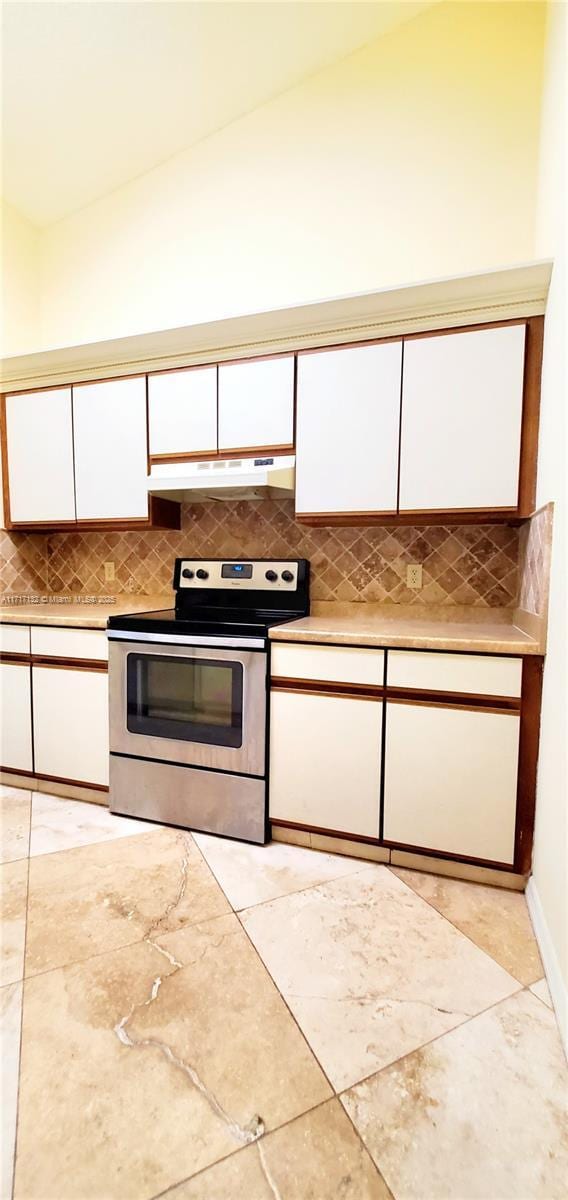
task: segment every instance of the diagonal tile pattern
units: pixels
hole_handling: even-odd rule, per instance
[[[178,555],[208,556],[305,557],[311,561],[312,596],[314,600],[362,601],[499,607],[513,605],[517,598],[519,531],[505,526],[309,528],[295,521],[293,500],[210,502],[182,506],[182,530],[150,533],[125,532],[57,533],[46,538],[49,591],[106,594],[109,585],[104,582],[103,562],[110,559],[115,562],[116,587],[119,592],[162,593],[171,587],[173,559]],[[410,561],[423,563],[423,587],[420,592],[406,588],[406,566]]]
[[[518,983],[396,878],[388,868],[376,865],[344,878],[244,911],[242,922],[337,1091],[345,1088],[451,1028],[518,989]]]
[[[31,839],[32,857],[18,857],[0,867],[15,877],[10,982],[0,990],[4,1063],[2,1197],[10,1198],[17,1124],[13,1200],[241,1200],[502,1200],[556,1200],[564,1196],[568,1158],[563,1121],[568,1080],[560,1040],[522,899],[466,884],[436,893],[429,877],[279,843],[260,848],[129,821],[81,811],[89,806],[22,793],[21,805],[9,789],[3,803],[5,844],[21,853]],[[26,976],[22,971],[27,910]]]

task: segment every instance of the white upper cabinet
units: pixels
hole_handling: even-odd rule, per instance
[[[73,402],[77,520],[144,518],[148,517],[147,470],[146,382],[144,376],[82,385],[73,388]]]
[[[404,356],[400,480],[400,511],[456,510],[517,508],[523,391],[525,328],[524,324],[405,341]]]
[[[337,513],[395,513],[397,507],[398,460],[402,343],[397,342],[305,354],[298,356],[297,413],[296,511],[300,514]]]
[[[149,375],[148,382],[150,455],[196,455],[202,453],[215,453],[217,449],[217,367],[213,366]]]
[[[6,396],[6,432],[11,522],[16,523],[75,521],[75,506],[71,388],[51,390]]]
[[[294,355],[279,358],[263,359],[219,365],[219,408],[218,443],[219,451],[261,448],[288,449],[294,443]]]

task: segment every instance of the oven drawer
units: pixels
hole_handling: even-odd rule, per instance
[[[266,780],[219,772],[197,770],[190,767],[111,755],[109,806],[112,812],[160,822],[263,844],[266,839]]]
[[[265,773],[266,721],[266,681],[267,657],[265,651],[158,644],[132,641],[112,641],[109,647],[110,717],[110,747],[113,752],[138,757],[263,777]]]

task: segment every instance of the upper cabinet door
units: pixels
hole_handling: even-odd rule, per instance
[[[148,376],[150,455],[171,456],[186,455],[191,456],[203,453],[215,453],[217,449],[217,367],[194,368]]]
[[[147,477],[147,438],[146,383],[144,376],[127,379],[82,385],[73,388],[73,402],[77,520],[106,520],[148,517]]]
[[[349,514],[397,513],[397,498],[402,342],[397,342],[298,355],[296,498],[297,514]]]
[[[294,355],[286,357],[219,365],[219,410],[218,443],[219,451],[263,448],[291,452],[294,440]]]
[[[517,508],[523,392],[525,324],[454,334],[448,334],[405,341],[404,355],[400,481],[400,512]]]
[[[59,522],[75,520],[75,496],[74,487],[71,388],[63,388],[45,391],[6,396],[6,428],[10,517],[12,523]]]

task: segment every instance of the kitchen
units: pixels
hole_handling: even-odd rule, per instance
[[[3,359],[1,434],[4,525],[0,641],[2,779],[6,817],[7,970],[3,988],[9,1036],[6,1196],[238,1196],[368,1196],[561,1195],[566,1163],[556,1132],[566,1092],[562,1044],[566,1013],[556,916],[547,923],[550,844],[545,792],[551,743],[550,680],[561,666],[558,640],[558,562],[564,521],[562,495],[544,476],[557,435],[550,399],[558,332],[558,262],[552,250],[522,260],[513,239],[507,263],[475,256],[452,273],[376,277],[375,287],[279,301],[192,316],[186,300],[168,325],[140,314],[99,319],[69,313],[54,336],[55,281],[42,341],[28,331]],[[444,4],[432,5],[376,39],[373,52],[396,57],[396,39],[460,38],[495,17],[467,5],[455,29]],[[506,1128],[513,1153],[474,1117],[476,1162],[470,1161],[452,1089],[465,1089],[466,1115],[486,1094],[501,1112],[515,1071],[522,1076]],[[54,1065],[71,1047],[68,1077],[40,1118]],[[544,35],[544,5],[530,5],[526,45]],[[524,1154],[528,1117],[535,1125],[529,1152],[542,1175],[530,1179]],[[427,1111],[412,1081],[420,1070]],[[78,287],[95,286],[77,266]],[[550,14],[549,46],[559,33]]]

